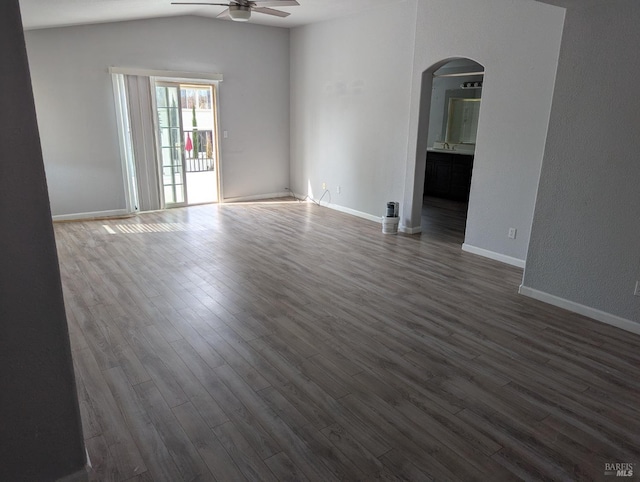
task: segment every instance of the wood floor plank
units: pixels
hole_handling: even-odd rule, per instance
[[[276,368],[289,381],[278,385],[289,401],[317,427],[322,428],[335,422],[332,414],[335,407],[335,399],[328,394],[311,380],[302,374],[296,366],[292,366],[285,358],[289,352],[281,354],[262,338],[250,342],[251,346],[260,352],[270,364]]]
[[[464,441],[464,445],[470,446],[472,451],[478,451],[489,457],[503,447],[462,422],[454,415],[435,404],[426,403],[418,394],[408,391],[404,393],[399,393],[395,390],[370,373],[365,371],[355,377],[364,389],[359,389],[360,393],[373,393],[392,407],[419,425],[428,425],[444,432],[439,439],[444,442],[451,435],[455,435],[453,441],[459,440]],[[435,430],[430,427],[430,431]]]
[[[90,456],[91,467],[88,471],[89,481],[102,481],[117,482],[121,480],[123,476],[117,469],[118,463],[114,458],[108,445],[103,436],[99,435],[91,438],[85,438],[85,444],[87,452]]]
[[[618,451],[612,453],[609,449],[601,450],[601,444],[597,449],[591,448],[594,447],[585,441],[589,439],[580,431],[580,437],[577,441],[575,435],[577,431],[573,431],[570,429],[565,433],[562,423],[555,418],[551,416],[541,422],[537,427],[540,432],[550,440],[553,447],[573,462],[575,466],[581,468],[582,478],[586,474],[600,472],[605,466],[605,464],[622,456]],[[576,473],[576,479],[581,474]]]
[[[408,481],[431,481],[436,480],[419,469],[410,460],[411,456],[396,449],[392,449],[385,454],[380,459],[388,470],[393,474],[398,474],[399,480]]]
[[[371,415],[365,410],[361,410],[360,407],[351,405],[348,401],[344,402],[346,397],[338,401],[339,409],[334,412],[334,416],[338,421],[337,423],[344,427],[348,430],[355,440],[374,455],[378,457],[390,451],[394,445],[378,424],[373,424],[368,416]]]
[[[303,482],[309,480],[304,474],[291,460],[284,452],[281,452],[265,460],[265,462],[280,482]]]
[[[589,410],[580,404],[558,393],[553,393],[539,386],[537,392],[517,384],[509,386],[533,402],[548,408],[551,414],[563,418],[569,423],[588,432],[597,432],[601,437],[617,447],[621,453],[630,454],[634,457],[640,457],[640,432],[632,427],[619,425],[603,417],[594,411]]]
[[[258,392],[259,395],[280,418],[291,427],[295,429],[303,427],[311,423],[293,404],[274,387],[268,387]]]
[[[78,298],[74,296],[71,300],[69,308],[83,333],[86,342],[101,370],[119,366],[119,362],[116,356],[113,352],[98,320],[96,320],[91,312],[91,308]]]
[[[574,480],[575,473],[579,473],[581,478],[587,476],[582,467],[576,465],[565,455],[561,454],[538,434],[536,427],[510,422],[508,417],[498,414],[476,414],[471,410],[464,410],[459,416],[500,443],[504,447],[492,457],[499,462],[510,460],[509,464],[504,464],[506,468],[519,467],[525,467],[537,477],[541,476],[557,480]]]
[[[76,373],[82,381],[86,390],[88,407],[85,409],[91,411],[102,431],[101,435],[111,455],[114,465],[104,470],[115,473],[120,479],[126,479],[146,470],[145,462],[142,456],[126,421],[126,417],[121,411],[117,396],[109,389],[108,380],[100,370],[90,350],[86,349],[76,353],[74,357],[74,365]],[[121,370],[119,367],[110,370]]]
[[[127,430],[120,435],[130,435],[135,441],[136,449],[134,453],[140,453],[147,464],[136,465],[134,472],[144,472],[145,466],[154,480],[163,481],[180,480],[180,473],[164,442],[151,421],[151,414],[146,410],[135,389],[129,385],[128,381],[120,368],[112,368],[105,373],[108,386],[116,401],[120,412],[126,423]],[[115,459],[123,456],[120,454],[114,454]]]
[[[258,421],[252,416],[245,406],[195,352],[188,343],[175,342],[174,347],[180,356],[197,378],[221,407],[227,416],[243,434],[262,458],[266,458],[280,451],[279,447],[271,436]]]
[[[189,437],[185,432],[153,382],[149,381],[138,385],[135,388],[145,409],[171,456],[179,472],[179,480],[206,480],[211,478],[211,474]]]
[[[79,325],[74,315],[72,310],[69,308],[70,304],[69,296],[65,293],[64,298],[68,323],[69,335],[71,347],[72,351],[76,351],[84,349],[89,348],[89,346]]]
[[[204,340],[213,347],[222,357],[225,362],[234,368],[234,369],[255,391],[267,387],[271,384],[259,370],[251,363],[254,359],[244,340],[237,333],[225,325],[213,329],[207,326],[201,326],[196,328]]]
[[[150,376],[131,347],[126,341],[119,328],[116,319],[113,318],[108,308],[102,305],[97,305],[89,309],[93,316],[93,320],[99,327],[111,352],[125,373],[130,381],[132,385],[135,385],[150,380]]]
[[[315,355],[308,358],[302,363],[301,368],[302,373],[309,377],[313,381],[327,392],[331,396],[336,399],[351,393],[352,389],[352,378],[348,375],[341,372],[339,368],[320,355]]]
[[[154,478],[153,477],[149,471],[147,471],[143,473],[126,480],[125,482],[154,482]]]
[[[320,431],[331,443],[360,469],[364,475],[366,479],[373,480],[388,479],[390,480],[394,478],[382,462],[352,437],[348,430],[338,424],[335,424]]]
[[[412,439],[416,432],[412,429],[408,434],[404,432],[408,422],[402,421],[402,427],[396,426],[396,422],[402,419],[395,414],[391,414],[392,419],[389,419],[389,411],[381,404],[373,402],[374,408],[370,406],[372,402],[368,400],[365,402],[361,399],[353,395],[349,395],[340,399],[340,403],[344,405],[364,419],[367,423],[376,425],[376,429],[388,440],[393,440],[393,445],[405,452],[412,454],[412,459],[420,470],[425,470],[428,476],[445,480],[464,480],[464,474],[456,473],[456,466],[461,463],[461,459],[449,468],[447,464],[448,460],[441,460],[442,449],[428,450],[425,445],[433,445],[433,441],[427,441],[428,436],[426,432],[421,435],[422,442]],[[417,455],[421,460],[415,460]]]
[[[465,406],[468,408],[476,408],[480,410],[511,415],[520,420],[526,421],[530,423],[534,423],[545,418],[549,415],[549,410],[541,405],[533,403],[524,397],[518,395],[514,391],[507,388],[503,389],[486,381],[476,379],[472,380],[456,377],[444,381],[448,387],[454,387],[465,395]]]
[[[199,316],[191,309],[187,309],[175,313],[175,317],[172,316],[170,320],[182,337],[189,342],[194,349],[199,355],[211,368],[215,368],[224,364],[226,361],[198,331],[195,326],[199,326],[201,330],[204,322],[200,322]]]
[[[324,465],[335,478],[337,480],[365,480],[367,475],[345,454],[336,448],[336,446],[320,431],[315,430],[311,425],[305,427],[292,430],[300,440],[302,440],[310,452],[315,467],[320,463]]]
[[[265,464],[262,459],[252,447],[239,430],[237,430],[233,422],[228,422],[215,427],[214,432],[219,440],[247,480],[253,480],[276,481],[276,479]],[[236,479],[220,479],[223,480],[238,480]]]
[[[213,370],[219,379],[242,404],[242,410],[246,409],[251,414],[251,418],[264,427],[271,427],[271,421],[277,417],[275,413],[263,399],[228,365],[224,365]],[[273,446],[269,448],[274,451],[273,453],[279,452],[278,447]]]
[[[81,378],[80,369],[76,369],[76,388],[82,422],[83,435],[85,440],[93,438],[101,435],[103,430],[100,421],[99,413],[93,407],[94,401],[90,393],[85,386],[83,379]]]
[[[145,326],[141,330],[147,340],[151,343],[159,358],[185,395],[197,409],[202,417],[210,427],[214,427],[221,423],[227,422],[228,418],[224,412],[194,375],[187,365],[186,366],[173,347],[164,339],[159,331],[153,326]],[[180,340],[180,342],[186,342],[186,340]],[[174,398],[170,397],[170,401]]]
[[[206,424],[194,406],[189,403],[171,409],[184,430],[214,477],[219,480],[243,480],[243,477],[228,453],[216,438],[212,436],[212,430]]]
[[[95,464],[90,480],[152,481],[213,480],[602,480],[604,463],[640,461],[640,337],[517,294],[523,270],[461,251],[467,205],[425,197],[422,235],[382,235],[379,224],[307,203],[284,202],[205,205],[137,215],[124,219],[54,224],[86,447]]]
[[[172,407],[177,406],[188,401],[188,397],[184,392],[178,381],[177,377],[162,359],[156,347],[145,335],[146,325],[142,325],[138,328],[132,329],[127,331],[128,341],[136,353],[141,362],[160,391],[167,402]]]

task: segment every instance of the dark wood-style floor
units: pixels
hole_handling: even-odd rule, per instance
[[[208,205],[148,214],[124,220],[56,224],[56,229],[86,444],[93,464],[92,480],[144,481],[255,480],[604,480],[605,463],[640,463],[640,337],[518,295],[521,270],[460,251],[466,206],[434,202],[425,217],[422,236],[382,235],[381,225],[306,203]],[[441,221],[449,216],[458,229]]]

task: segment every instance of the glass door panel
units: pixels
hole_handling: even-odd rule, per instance
[[[205,84],[181,84],[181,97],[183,132],[187,194],[189,204],[200,204],[218,202],[218,187],[217,146],[214,86]]]
[[[185,186],[184,151],[182,140],[181,112],[180,99],[180,86],[176,84],[156,84],[156,104],[158,120],[159,138],[161,157],[162,181],[165,205],[170,206],[183,205],[187,203]]]

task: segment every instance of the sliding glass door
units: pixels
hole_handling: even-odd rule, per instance
[[[161,176],[164,198],[165,207],[176,207],[188,204],[186,192],[186,181],[182,119],[181,111],[180,84],[156,83],[155,89],[156,93],[156,102],[159,136],[159,143],[161,171]]]
[[[165,207],[171,207],[218,202],[219,173],[217,158],[218,146],[215,107],[215,86],[205,84],[182,84],[168,80],[155,82],[158,137],[159,163]]]

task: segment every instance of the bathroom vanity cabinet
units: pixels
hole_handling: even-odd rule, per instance
[[[424,192],[425,196],[434,196],[459,201],[468,201],[469,196],[474,155],[468,154],[462,154],[450,152],[442,152],[429,150],[427,154]]]

